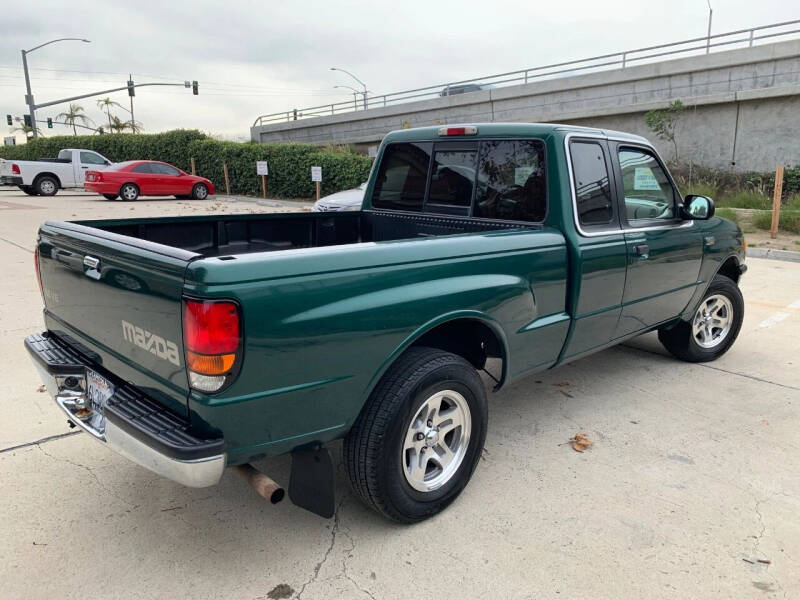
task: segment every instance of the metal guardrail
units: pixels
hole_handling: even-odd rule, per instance
[[[800,19],[779,23],[696,38],[597,56],[589,58],[563,62],[481,77],[374,96],[356,102],[352,100],[261,115],[254,120],[253,127],[270,123],[333,115],[372,108],[384,107],[406,102],[450,95],[447,90],[467,85],[477,85],[484,89],[515,84],[526,84],[532,81],[573,74],[627,67],[649,60],[694,53],[709,53],[715,49],[739,45],[751,47],[764,40],[793,35],[800,33]]]

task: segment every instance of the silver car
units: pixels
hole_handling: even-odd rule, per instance
[[[366,185],[366,181],[357,188],[346,190],[329,195],[322,198],[314,204],[312,210],[318,212],[360,210],[362,206]]]

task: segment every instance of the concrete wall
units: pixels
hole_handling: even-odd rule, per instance
[[[667,158],[672,158],[675,152],[671,144],[656,139],[644,122],[645,111],[666,107],[673,99],[681,99],[686,107],[675,133],[680,157],[711,167],[741,170],[773,170],[777,164],[793,165],[800,163],[800,41],[784,42],[544,81],[325,117],[272,124],[251,128],[253,141],[295,141],[321,144],[332,143],[375,144],[389,131],[403,127],[404,122],[412,127],[442,123],[473,122],[561,122],[628,131],[650,138]]]

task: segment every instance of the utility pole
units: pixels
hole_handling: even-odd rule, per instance
[[[35,124],[36,123],[35,114],[36,107],[31,89],[30,79],[28,70],[27,59],[28,54],[44,46],[61,41],[81,41],[87,43],[91,41],[81,38],[70,38],[62,38],[51,40],[28,50],[21,50],[24,74],[26,85],[26,94],[25,101],[29,108],[29,116],[33,129],[32,133],[34,138],[38,137]]]

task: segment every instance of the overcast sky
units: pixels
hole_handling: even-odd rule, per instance
[[[124,85],[130,71],[137,83],[200,81],[199,97],[184,88],[138,88],[133,111],[148,133],[175,128],[195,128],[230,139],[249,139],[249,127],[257,115],[351,99],[351,91],[332,89],[336,85],[357,85],[344,74],[328,70],[331,65],[349,70],[365,82],[373,95],[702,36],[706,34],[708,11],[706,0],[634,1],[629,0],[493,1],[476,3],[435,0],[390,2],[264,2],[205,2],[198,0],[58,1],[28,0],[3,10],[0,40],[0,115],[23,116],[25,91],[20,52],[57,37],[86,37],[92,43],[66,42],[50,45],[29,55],[33,90],[37,103]],[[785,0],[712,0],[714,34],[800,18]],[[78,101],[97,124],[106,120],[92,98]],[[54,117],[67,105],[41,109],[36,118]],[[128,107],[127,92],[117,92],[110,97]],[[61,126],[49,131],[43,124],[44,135],[72,132]],[[123,121],[128,113],[115,110]]]

